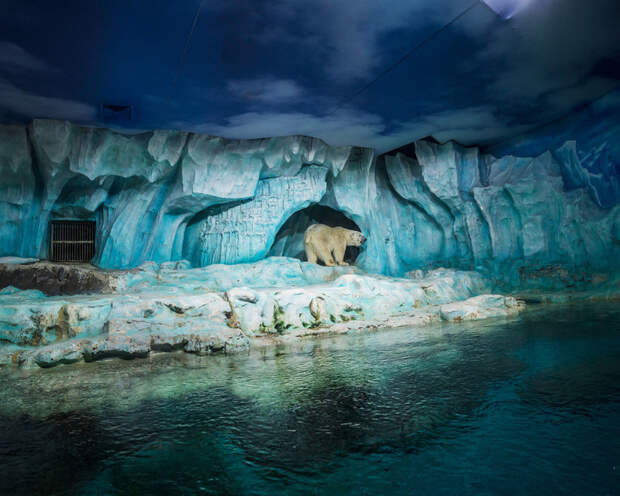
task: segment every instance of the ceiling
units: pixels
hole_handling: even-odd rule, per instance
[[[354,3],[329,0],[170,0],[45,1],[0,0],[0,122],[25,122],[38,117],[67,119],[85,124],[124,127],[131,130],[162,128],[184,129],[237,138],[303,134],[321,137],[331,144],[354,144],[388,150],[426,135],[433,135],[440,141],[455,139],[465,144],[487,144],[500,142],[562,115],[610,91],[620,83],[620,3],[616,0],[451,0],[358,0]],[[101,104],[132,106],[131,120],[109,121],[101,112]]]

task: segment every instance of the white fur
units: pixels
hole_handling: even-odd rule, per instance
[[[306,229],[304,236],[304,244],[307,260],[316,264],[318,259],[322,260],[326,266],[344,265],[348,265],[344,260],[344,256],[347,246],[360,246],[364,243],[365,239],[361,232],[340,227],[331,227],[321,224],[313,224]]]

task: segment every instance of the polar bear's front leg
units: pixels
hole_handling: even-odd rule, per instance
[[[335,261],[337,265],[342,266],[347,266],[350,265],[346,262],[344,262],[344,257],[346,250],[346,242],[342,242],[344,243],[339,244],[333,251]]]

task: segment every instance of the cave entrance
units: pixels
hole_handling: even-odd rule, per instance
[[[342,227],[362,232],[357,224],[340,211],[334,209],[323,205],[314,204],[296,212],[287,219],[278,232],[274,242],[267,256],[284,256],[297,258],[306,262],[306,256],[303,241],[305,230],[311,225],[316,223],[323,224],[333,227]],[[360,247],[356,247],[348,246],[345,253],[344,261],[353,266],[360,252]],[[318,262],[323,265],[322,261]]]

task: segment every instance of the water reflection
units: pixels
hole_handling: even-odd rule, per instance
[[[399,330],[307,341],[295,345],[261,349],[244,356],[213,358],[171,353],[142,360],[101,362],[41,371],[3,370],[0,376],[0,464],[14,477],[1,479],[0,492],[14,494],[267,494],[283,492],[299,494],[420,494],[500,492],[522,487],[560,489],[583,467],[619,456],[620,312],[612,304],[529,312],[521,318],[412,330]],[[614,471],[602,462],[599,470],[585,474],[567,492],[573,492],[595,477],[601,489],[618,482]],[[513,463],[524,459],[540,461],[540,467],[524,472]],[[562,457],[569,445],[576,464],[569,469]]]

